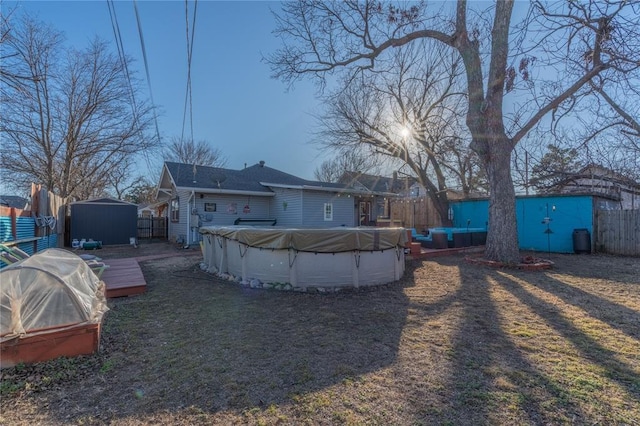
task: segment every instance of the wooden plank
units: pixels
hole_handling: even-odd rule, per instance
[[[7,246],[12,246],[27,242],[30,242],[37,241],[43,238],[44,237],[34,237],[30,238],[26,238],[18,240],[13,241],[9,241],[2,243]]]
[[[146,289],[146,282],[138,263],[135,258],[127,258],[123,259],[113,259],[104,261],[109,267],[103,273],[101,278],[105,282],[106,288],[106,294],[108,298],[113,297],[120,297],[133,295],[143,293]]]
[[[596,248],[601,251],[613,254],[636,256],[640,256],[640,210],[616,210],[612,211],[600,211],[597,213],[596,240]]]

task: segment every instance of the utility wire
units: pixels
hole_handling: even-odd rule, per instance
[[[133,115],[135,120],[137,121],[137,105],[135,99],[134,93],[123,45],[121,34],[113,0],[107,0],[107,4],[111,20],[112,27],[120,61],[125,73],[127,79]]]
[[[191,28],[191,37],[189,34],[189,23],[188,0],[185,0],[185,13],[186,33],[187,55],[187,81],[183,117],[181,140],[184,140],[184,135],[187,112],[187,103],[189,107],[190,129],[191,142],[194,138],[193,125],[193,110],[192,95],[191,72],[192,57],[195,31],[195,27],[197,12],[197,0],[194,1],[194,5],[193,20]]]
[[[153,94],[148,63],[142,28],[141,22],[137,6],[137,1],[135,0],[133,2],[137,23],[143,58],[146,74],[150,97],[152,105],[155,125],[156,135],[158,141],[160,144],[161,140],[159,129],[157,114]]]

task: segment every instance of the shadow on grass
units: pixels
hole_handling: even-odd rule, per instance
[[[550,256],[543,255],[542,253],[537,253],[540,257],[549,258],[555,263],[554,269],[550,270],[563,274],[568,274],[575,278],[598,279],[632,288],[636,288],[640,287],[640,260],[636,257],[628,257],[597,253],[598,254],[560,254],[554,253]],[[612,269],[614,264],[616,270]]]
[[[450,375],[448,385],[447,409],[443,411],[440,419],[442,423],[475,425],[495,423],[499,419],[512,418],[514,423],[527,422],[531,424],[551,424],[563,416],[557,412],[567,408],[558,406],[555,410],[550,410],[550,400],[564,401],[564,391],[559,385],[542,373],[524,357],[521,351],[505,333],[501,326],[500,309],[492,299],[489,280],[497,278],[496,270],[460,263],[458,259],[446,259],[441,263],[455,263],[459,265],[461,276],[461,285],[456,302],[461,308],[460,322],[453,340]],[[579,407],[571,407],[572,413],[580,413]]]
[[[583,290],[574,285],[568,284],[554,277],[549,272],[538,276],[534,276],[530,282],[539,288],[557,297],[567,303],[583,310],[592,317],[606,323],[631,337],[636,339],[640,338],[640,312],[592,293]]]
[[[180,410],[189,407],[208,413],[224,410],[242,410],[290,403],[305,394],[350,380],[392,364],[396,359],[401,335],[406,319],[408,301],[399,283],[371,290],[356,290],[324,295],[247,289],[231,283],[219,281],[192,268],[174,273],[153,268],[158,263],[143,263],[142,268],[149,284],[147,293],[143,296],[115,301],[106,317],[103,333],[103,369],[80,383],[69,383],[62,392],[52,394],[47,404],[50,416],[58,416],[62,423],[67,412],[57,412],[55,407],[70,400],[78,407],[73,418],[99,416],[102,421]],[[413,269],[409,268],[405,276],[411,282]]]
[[[548,325],[570,342],[580,353],[583,358],[603,369],[602,375],[617,383],[631,395],[640,401],[640,376],[630,367],[617,359],[618,353],[603,346],[595,339],[584,332],[569,320],[559,307],[546,302],[526,289],[519,283],[505,276],[501,276],[496,278],[500,285],[545,319]],[[603,303],[606,308],[610,310],[609,314],[623,318],[629,315],[628,309],[618,305],[610,304],[598,299],[596,303]],[[626,324],[619,322],[610,322],[611,326],[624,332],[628,331]],[[634,328],[640,326],[640,321],[635,320]],[[545,286],[544,291],[549,291],[552,287]],[[556,290],[562,283],[556,282]],[[592,300],[596,304],[595,296]]]
[[[174,413],[177,419],[212,421],[222,424],[255,421],[262,415],[275,423],[282,413],[289,423],[338,423],[347,417],[330,417],[352,410],[355,422],[385,424],[494,424],[627,423],[640,409],[628,396],[640,398],[640,378],[625,361],[638,354],[636,349],[616,353],[586,333],[565,314],[576,307],[628,335],[637,316],[633,310],[591,294],[592,287],[574,287],[562,283],[549,272],[500,271],[464,263],[461,256],[409,263],[403,282],[370,290],[321,295],[244,289],[234,284],[217,281],[183,262],[172,268],[170,259],[142,263],[149,286],[147,295],[114,301],[104,323],[103,352],[89,359],[84,368],[87,372],[32,396],[43,417],[54,423],[166,422]],[[545,299],[544,291],[562,300],[558,305]],[[615,401],[598,393],[613,390]]]

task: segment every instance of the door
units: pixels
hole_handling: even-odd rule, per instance
[[[369,201],[361,201],[359,204],[359,226],[367,226],[370,224],[370,220],[371,204]]]

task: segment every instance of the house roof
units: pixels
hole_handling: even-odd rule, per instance
[[[605,180],[631,187],[640,187],[640,183],[620,173],[601,165],[591,163],[582,168],[573,179],[589,178]]]
[[[640,183],[613,170],[597,164],[588,164],[576,173],[570,174],[560,181],[549,187],[544,189],[543,193],[579,193],[596,194],[620,201],[622,192],[636,194],[640,194]]]
[[[269,195],[273,194],[269,187],[297,188],[344,192],[356,192],[345,184],[320,182],[307,180],[269,167],[261,162],[241,170],[237,170],[171,162],[165,162],[166,168],[174,185],[178,188],[194,189],[200,191],[235,193],[249,193]]]
[[[372,175],[359,172],[351,172],[347,171],[341,176],[340,181],[344,184],[356,187],[359,186],[372,192],[383,193],[381,192],[392,193],[399,193],[417,183],[417,179],[410,177],[394,178]]]
[[[11,207],[19,209],[25,209],[29,203],[28,199],[20,196],[10,195],[0,195],[0,205],[3,205],[7,207]]]

